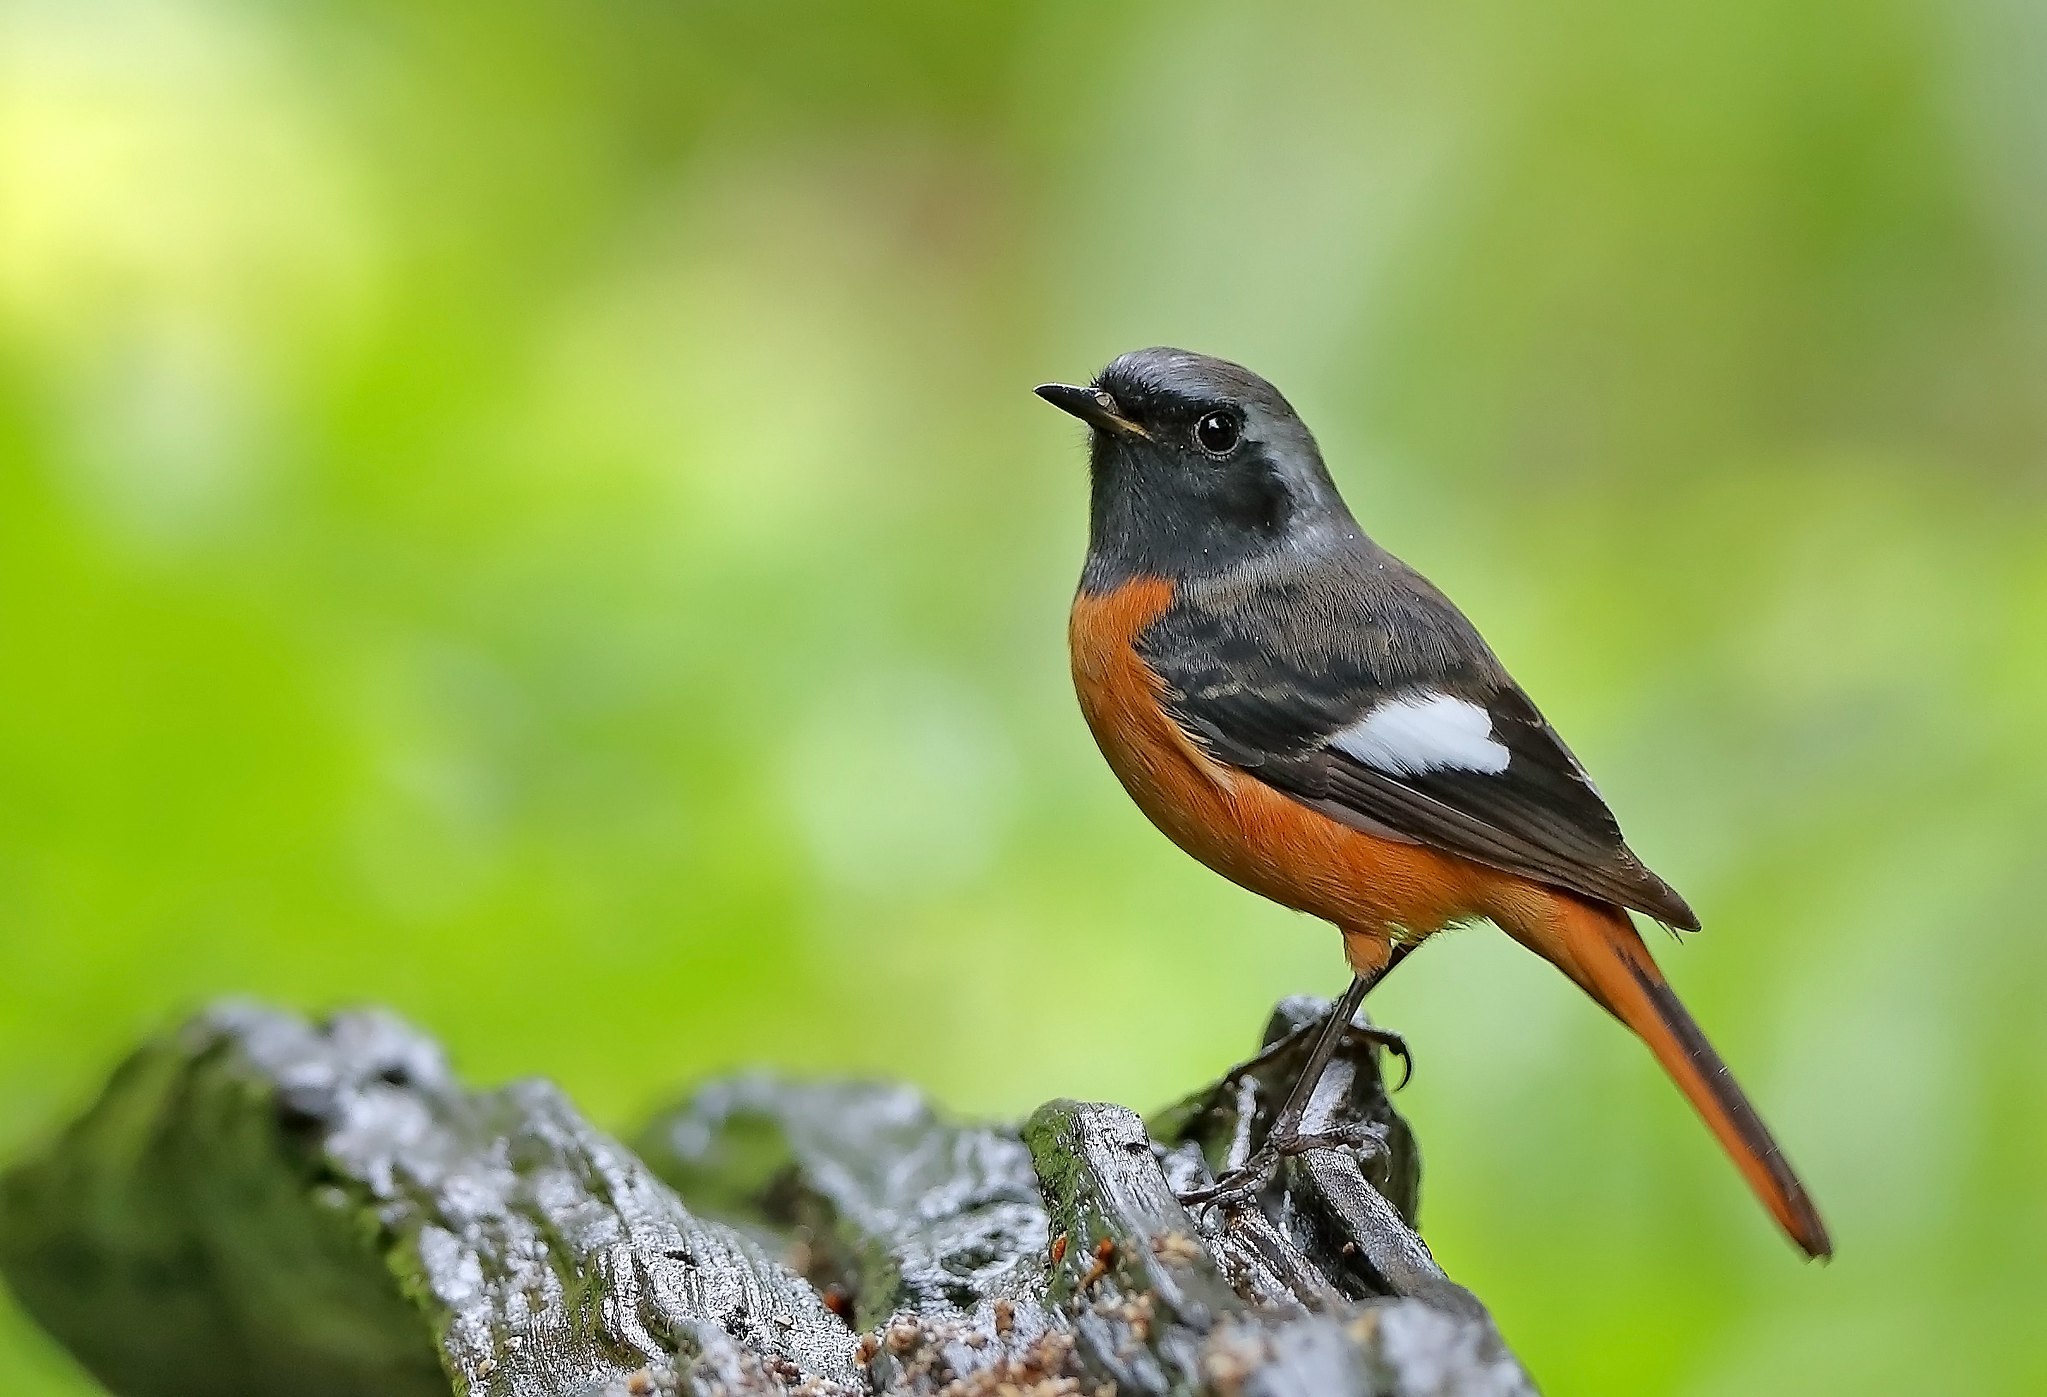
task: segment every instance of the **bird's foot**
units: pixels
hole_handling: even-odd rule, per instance
[[[1267,1185],[1283,1160],[1316,1150],[1376,1148],[1380,1143],[1379,1131],[1368,1125],[1356,1125],[1325,1131],[1311,1132],[1293,1131],[1285,1135],[1268,1137],[1264,1145],[1239,1167],[1226,1173],[1212,1184],[1178,1194],[1180,1204],[1194,1209],[1235,1206],[1255,1196]]]
[[[1236,1065],[1221,1079],[1224,1085],[1234,1084],[1255,1070],[1268,1064],[1308,1038],[1322,1027],[1323,1020],[1316,1020],[1302,1026],[1267,1045],[1251,1058]],[[1411,1079],[1413,1071],[1413,1055],[1403,1034],[1390,1029],[1352,1024],[1345,1030],[1350,1037],[1375,1044],[1399,1060],[1402,1067],[1401,1080],[1391,1088],[1396,1091],[1405,1087]]]
[[[1392,1089],[1397,1091],[1403,1089],[1411,1079],[1413,1071],[1413,1056],[1404,1036],[1397,1031],[1375,1027],[1360,1027],[1353,1025],[1349,1031],[1352,1035],[1374,1043],[1400,1060],[1402,1071],[1401,1079]]]

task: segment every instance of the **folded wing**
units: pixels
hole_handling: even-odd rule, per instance
[[[1171,715],[1211,754],[1333,818],[1372,833],[1429,845],[1592,898],[1637,910],[1682,930],[1699,925],[1688,905],[1627,848],[1617,822],[1581,765],[1455,607],[1423,579],[1378,548],[1360,540],[1340,555],[1290,568],[1286,559],[1260,564],[1260,569],[1190,586],[1138,641],[1139,652],[1165,683]]]

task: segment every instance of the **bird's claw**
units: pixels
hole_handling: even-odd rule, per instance
[[[1392,1089],[1396,1091],[1403,1089],[1410,1082],[1413,1071],[1413,1057],[1404,1035],[1396,1031],[1377,1027],[1360,1027],[1353,1025],[1349,1032],[1377,1045],[1401,1061],[1402,1073],[1400,1081]]]
[[[1269,1180],[1279,1164],[1280,1156],[1269,1142],[1238,1168],[1230,1171],[1210,1185],[1189,1190],[1178,1195],[1178,1202],[1191,1209],[1232,1206],[1247,1200],[1261,1190]]]
[[[1392,1089],[1396,1091],[1403,1089],[1411,1079],[1413,1071],[1413,1055],[1403,1034],[1393,1030],[1369,1025],[1363,1026],[1352,1024],[1347,1027],[1346,1034],[1374,1044],[1401,1060],[1402,1078]],[[1266,1047],[1249,1060],[1239,1063],[1226,1072],[1222,1080],[1222,1085],[1232,1085],[1259,1067],[1269,1062],[1313,1031],[1317,1024],[1311,1023],[1297,1029]]]
[[[1295,1132],[1277,1139],[1271,1138],[1242,1165],[1211,1184],[1178,1194],[1178,1200],[1184,1207],[1198,1209],[1216,1206],[1232,1206],[1247,1200],[1264,1188],[1283,1159],[1318,1150],[1377,1148],[1381,1142],[1378,1130],[1367,1123],[1314,1132]]]
[[[1361,1151],[1378,1149],[1382,1143],[1380,1130],[1372,1125],[1360,1123],[1320,1132],[1301,1132],[1291,1137],[1277,1150],[1281,1158],[1290,1157],[1316,1150],[1352,1149]]]

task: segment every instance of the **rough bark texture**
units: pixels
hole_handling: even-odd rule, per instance
[[[380,1013],[346,1013],[319,1025],[243,1005],[218,1008],[132,1056],[88,1113],[40,1154],[0,1176],[0,1268],[23,1306],[120,1397],[445,1397],[615,1397],[896,1393],[980,1397],[1194,1393],[1252,1397],[1439,1397],[1533,1391],[1476,1299],[1442,1275],[1412,1227],[1420,1167],[1412,1137],[1385,1097],[1374,1046],[1360,1035],[1330,1069],[1313,1113],[1323,1127],[1358,1126],[1363,1144],[1290,1160],[1260,1199],[1195,1216],[1175,1196],[1248,1151],[1306,1050],[1299,1030],[1323,1005],[1283,1003],[1268,1030],[1269,1052],[1146,1123],[1122,1107],[1052,1101],[1019,1128],[949,1122],[904,1086],[744,1078],[712,1083],[644,1128],[635,1153],[595,1130],[547,1083],[465,1092],[429,1039]]]

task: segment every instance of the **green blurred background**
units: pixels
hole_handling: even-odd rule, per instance
[[[308,1007],[382,1000],[442,1035],[474,1080],[544,1072],[617,1127],[687,1080],[745,1062],[909,1076],[961,1111],[1013,1115],[1056,1093],[1157,1105],[1246,1049],[1274,997],[1343,983],[1337,938],[1207,875],[1144,825],[1090,747],[1066,679],[1063,624],[1085,526],[1079,431],[1027,391],[1157,341],[1233,356],[1275,378],[1312,422],[1365,526],[1458,597],[1596,772],[1643,854],[1687,892],[1709,929],[1662,959],[1807,1171],[1841,1247],[1832,1267],[1801,1267],[1646,1055],[1551,970],[1486,930],[1438,941],[1374,1001],[1416,1044],[1429,1238],[1556,1394],[2047,1391],[2047,947],[2035,908],[2047,796],[2047,14],[2030,0],[1517,0],[1418,6],[624,0],[0,1],[0,1157],[77,1110],[136,1036],[223,991]],[[91,1385],[0,1300],[0,1392],[81,1394]]]

